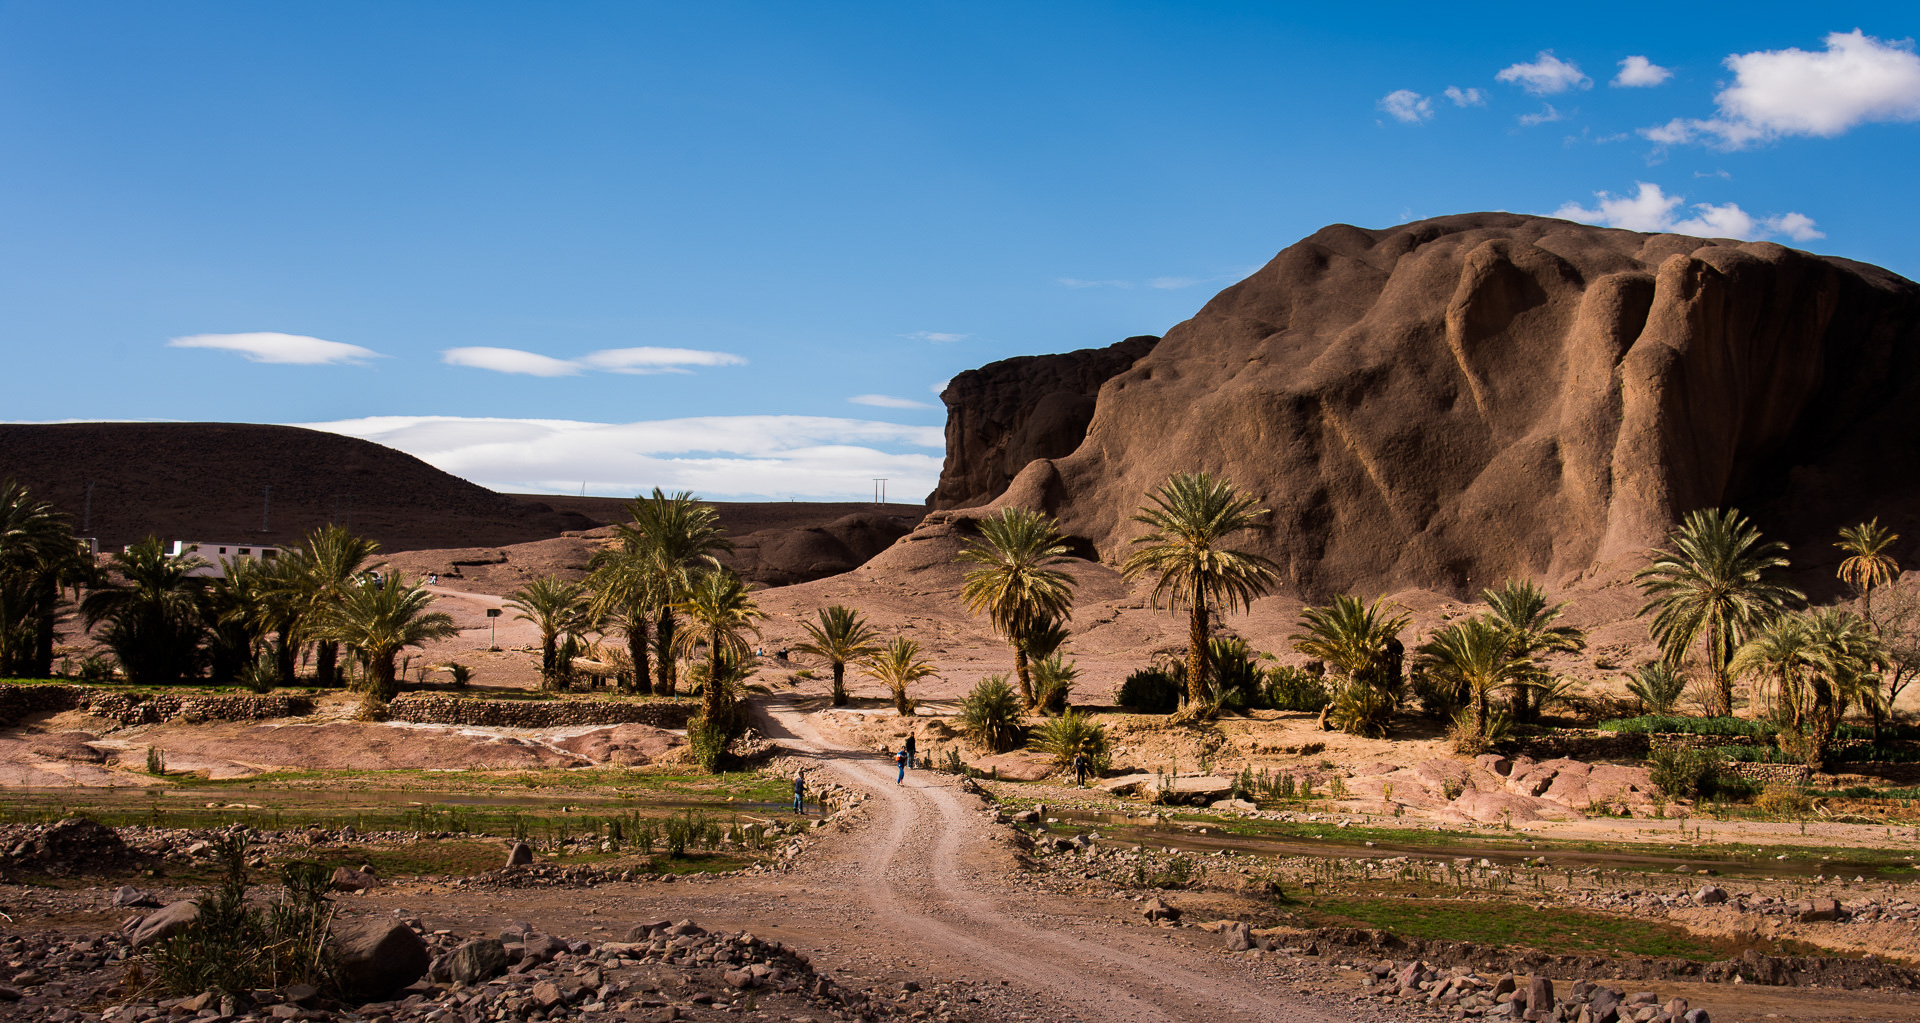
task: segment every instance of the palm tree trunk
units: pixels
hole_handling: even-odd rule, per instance
[[[1481,738],[1485,738],[1488,733],[1489,703],[1489,691],[1483,686],[1475,685],[1473,689],[1476,735]]]
[[[541,663],[542,681],[542,688],[553,688],[554,671],[557,654],[556,637],[554,633],[543,631],[542,640],[542,659]]]
[[[647,651],[648,635],[648,625],[646,613],[636,610],[629,613],[626,628],[626,635],[633,672],[629,683],[634,692],[645,692],[649,690],[650,664]]]
[[[1036,703],[1031,684],[1028,660],[1024,648],[1017,644],[1014,648],[1015,670],[1017,680],[1021,690],[1025,709],[1029,711],[1035,709]]]
[[[397,693],[395,658],[395,652],[388,652],[382,656],[374,658],[370,666],[369,693],[381,702],[390,702]]]
[[[1190,618],[1188,663],[1187,668],[1187,696],[1189,704],[1197,704],[1206,699],[1205,681],[1208,623],[1204,592],[1196,591]]]
[[[676,684],[676,666],[673,658],[664,656],[660,659],[658,670],[659,681],[656,690],[658,695],[670,697],[675,696]],[[657,626],[657,632],[662,649],[671,649],[676,629],[676,620],[671,610],[662,610]]]
[[[338,671],[338,642],[322,641],[317,646],[315,661],[318,680],[321,686],[331,686],[335,684]]]
[[[276,651],[276,666],[279,676],[279,685],[294,685],[296,668],[296,648],[291,641],[292,623],[289,623],[278,632],[278,645]]]
[[[41,592],[37,601],[39,608],[34,650],[28,667],[31,677],[51,677],[54,645],[54,628],[59,606],[59,586],[51,575],[41,585]]]
[[[717,645],[710,647],[711,652],[708,667],[708,674],[703,695],[706,720],[711,724],[730,722],[731,716],[724,704],[724,692],[720,680],[721,665]]]
[[[894,702],[898,716],[905,716],[909,715],[909,708],[906,687],[901,685],[894,685],[893,690]]]
[[[832,698],[832,705],[837,707],[846,705],[850,700],[844,684],[845,668],[845,661],[835,660],[832,664],[833,675]]]
[[[1708,631],[1709,653],[1709,666],[1717,687],[1718,710],[1719,716],[1731,717],[1733,713],[1733,691],[1732,680],[1726,669],[1720,623],[1715,620],[1709,622]]]

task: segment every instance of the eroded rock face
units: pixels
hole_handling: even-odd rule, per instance
[[[748,580],[770,586],[783,586],[824,578],[853,570],[912,530],[921,517],[917,514],[900,515],[882,511],[849,514],[822,526],[760,530],[735,539],[735,550],[721,556],[721,560]]]
[[[946,431],[947,453],[939,485],[927,502],[933,510],[986,504],[1001,494],[1022,468],[1035,459],[1064,457],[1078,448],[1094,415],[1096,394],[1107,380],[1130,367],[1158,343],[1157,336],[1134,336],[1105,348],[1003,360],[954,376],[941,395],[949,411]]]
[[[1882,269],[1763,243],[1634,233],[1511,214],[1465,214],[1380,230],[1333,225],[1285,250],[1256,274],[1223,292],[1101,388],[1086,438],[1072,454],[1028,464],[1000,501],[1042,506],[1111,561],[1139,529],[1128,521],[1147,493],[1176,471],[1225,472],[1274,510],[1271,529],[1251,545],[1279,562],[1292,589],[1311,598],[1339,591],[1378,594],[1412,586],[1465,595],[1514,575],[1561,587],[1619,573],[1689,509],[1737,504],[1770,533],[1812,556],[1840,525],[1876,515],[1912,536],[1920,453],[1908,440],[1920,429],[1920,286]],[[949,467],[936,501],[981,493],[1015,459],[981,442],[989,432],[958,412],[949,427]]]

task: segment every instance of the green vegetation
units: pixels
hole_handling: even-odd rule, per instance
[[[551,575],[537,578],[513,592],[504,606],[516,611],[515,619],[532,623],[541,635],[541,678],[544,689],[564,690],[570,687],[573,672],[570,655],[583,641],[592,624],[589,612],[589,597],[583,584],[563,580]],[[569,656],[563,660],[561,655],[564,637]]]
[[[143,957],[156,985],[164,994],[185,995],[206,991],[235,994],[258,988],[304,983],[324,989],[333,988],[333,952],[329,929],[333,913],[326,894],[328,874],[315,863],[295,862],[283,868],[283,896],[266,911],[249,904],[245,842],[230,835],[215,841],[220,870],[218,882],[199,899],[199,916],[182,931],[156,946]]]
[[[1165,598],[1173,609],[1188,608],[1189,630],[1186,669],[1186,713],[1202,717],[1219,705],[1209,700],[1207,654],[1211,612],[1242,610],[1272,589],[1279,577],[1279,567],[1261,555],[1227,546],[1237,535],[1262,527],[1261,521],[1269,514],[1253,497],[1241,493],[1232,481],[1202,473],[1178,473],[1168,479],[1132,519],[1149,527],[1149,532],[1132,540],[1134,548],[1121,567],[1128,580],[1151,576],[1156,581],[1150,602],[1157,609]]]
[[[960,702],[959,717],[963,732],[973,741],[993,753],[1007,752],[1020,746],[1023,729],[1020,720],[1020,706],[1005,673],[982,678]]]
[[[1322,661],[1337,678],[1332,701],[1322,710],[1322,727],[1335,727],[1352,734],[1384,738],[1390,716],[1404,695],[1405,681],[1402,671],[1404,647],[1397,636],[1412,621],[1409,614],[1388,615],[1383,609],[1384,599],[1367,606],[1357,598],[1337,594],[1327,606],[1303,608],[1292,644],[1296,651]]]
[[[847,663],[859,661],[880,651],[876,634],[868,624],[864,616],[850,608],[839,604],[817,610],[817,621],[801,621],[808,639],[794,647],[796,651],[828,659],[832,669],[831,701],[833,706],[844,706],[850,700],[845,685],[845,671]]]
[[[915,702],[907,694],[913,683],[937,673],[931,663],[921,658],[919,642],[903,637],[896,637],[862,663],[863,673],[887,686],[892,694],[897,714],[907,717],[914,712]]]
[[[1630,734],[1657,734],[1662,733],[1769,738],[1777,732],[1777,727],[1768,722],[1743,719],[1727,716],[1706,718],[1663,715],[1646,715],[1641,717],[1603,721],[1597,727],[1602,730]]]
[[[34,500],[26,489],[10,479],[0,486],[0,675],[51,675],[55,628],[63,590],[91,580],[94,566],[85,546],[74,535],[69,520],[47,503]]]
[[[1049,757],[1057,764],[1063,766],[1071,763],[1076,755],[1084,753],[1091,760],[1096,771],[1105,770],[1110,764],[1108,741],[1104,726],[1089,717],[1068,709],[1058,717],[1047,720],[1033,729],[1029,737],[1028,747]]]
[[[1035,637],[1070,619],[1075,578],[1057,567],[1069,563],[1068,547],[1056,521],[1045,513],[1009,506],[978,521],[979,536],[970,540],[954,560],[972,567],[965,572],[961,595],[969,612],[986,617],[994,630],[1011,644],[1014,655],[1014,670],[1025,705],[1030,709],[1038,705],[1028,665]]]

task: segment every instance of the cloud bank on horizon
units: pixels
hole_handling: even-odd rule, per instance
[[[442,470],[497,491],[515,493],[586,493],[599,496],[629,496],[652,489],[689,490],[709,499],[772,500],[856,500],[871,494],[874,478],[888,478],[891,493],[910,495],[931,492],[937,484],[944,451],[943,429],[843,418],[779,415],[742,415],[615,423],[549,419],[431,416],[378,416],[347,420],[287,424],[360,438],[405,451]]]

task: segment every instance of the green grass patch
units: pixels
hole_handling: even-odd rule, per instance
[[[1597,726],[1600,730],[1628,734],[1685,734],[1769,738],[1777,733],[1777,728],[1771,723],[1731,717],[1692,717],[1672,715],[1644,715],[1639,717],[1604,721]]]

